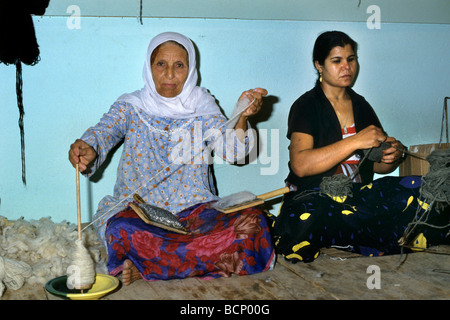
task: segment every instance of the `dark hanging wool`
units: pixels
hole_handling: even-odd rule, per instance
[[[39,55],[40,53],[38,44],[36,39],[34,26],[31,15],[43,15],[48,5],[50,0],[4,0],[0,5],[0,12],[2,12],[2,17],[0,20],[0,62],[7,64],[5,65],[14,64],[16,67],[16,89],[17,101],[19,112],[19,125],[21,140],[22,182],[26,185],[25,154],[25,149],[24,126],[23,118],[25,113],[23,104],[22,91],[23,84],[22,79],[22,63],[29,65],[34,65],[38,63],[40,59]]]

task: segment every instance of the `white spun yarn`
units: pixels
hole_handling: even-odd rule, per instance
[[[5,290],[17,290],[25,284],[38,285],[43,285],[50,280],[67,274],[67,269],[72,263],[72,253],[75,249],[77,237],[77,226],[68,222],[54,223],[50,217],[27,221],[23,218],[11,221],[0,215],[0,297],[2,297]],[[91,255],[95,264],[96,273],[107,273],[105,258],[101,257],[101,252],[104,248],[93,229],[89,227],[83,231],[84,245]]]
[[[68,269],[67,280],[67,286],[69,289],[74,288],[78,289],[92,286],[95,281],[95,269],[93,260],[90,255],[87,249],[85,248],[81,239],[77,239],[75,242],[75,248],[72,255],[72,260],[71,264]]]

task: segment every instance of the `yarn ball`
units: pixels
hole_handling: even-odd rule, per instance
[[[368,159],[374,162],[379,162],[383,156],[383,151],[391,147],[391,143],[387,142],[384,142],[380,144],[380,146],[364,150],[364,155],[367,155],[367,159]]]

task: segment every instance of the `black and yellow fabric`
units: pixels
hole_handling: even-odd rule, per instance
[[[398,177],[388,176],[374,180],[371,184],[352,183],[352,196],[335,197],[317,192],[309,193],[305,196],[297,196],[301,193],[290,193],[285,197],[275,222],[274,231],[275,243],[277,252],[292,262],[311,262],[318,257],[321,248],[329,247],[346,248],[351,251],[369,256],[378,256],[410,251],[400,246],[398,241],[404,234],[407,227],[414,219],[417,212],[425,211],[428,205],[421,198],[419,190],[423,179],[419,176]],[[427,246],[441,244],[450,244],[449,228],[435,228],[422,225],[417,225],[407,241],[411,244],[426,244]],[[446,207],[444,211],[438,212],[433,209],[427,215],[427,223],[435,225],[448,225],[450,218],[450,208]]]

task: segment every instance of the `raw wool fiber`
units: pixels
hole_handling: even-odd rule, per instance
[[[49,218],[27,221],[22,218],[17,220],[11,221],[4,217],[0,216],[0,298],[3,294],[5,289],[18,290],[26,283],[43,285],[50,280],[67,274],[67,269],[71,263],[72,252],[76,249],[77,231],[77,225],[66,222],[55,223]],[[83,233],[84,244],[91,255],[98,273],[107,273],[106,263],[101,256],[102,245],[94,231],[89,227]]]

